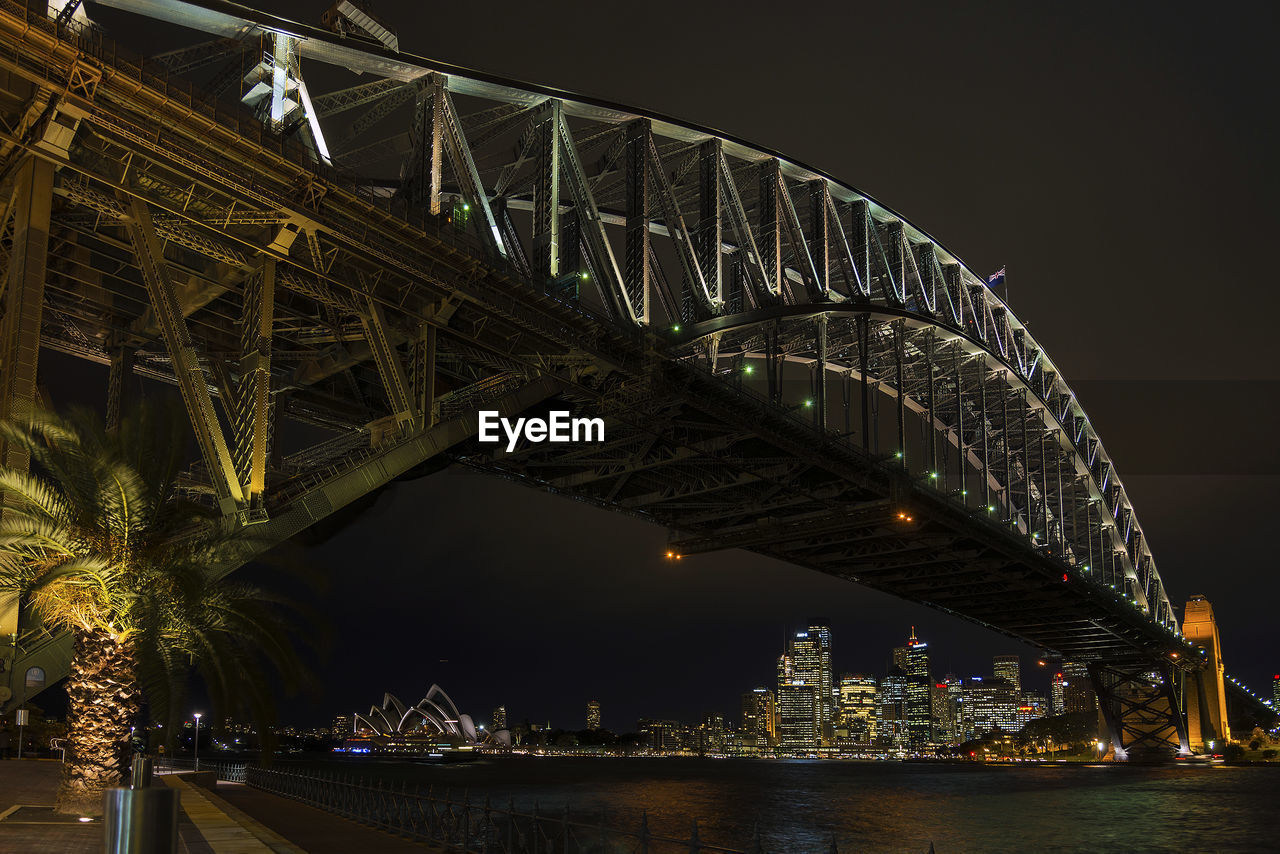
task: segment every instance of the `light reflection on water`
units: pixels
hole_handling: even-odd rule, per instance
[[[559,815],[568,803],[575,817],[595,823],[606,809],[611,827],[638,827],[642,809],[647,812],[652,833],[686,837],[695,818],[703,841],[746,849],[757,821],[766,851],[776,854],[825,853],[834,834],[841,851],[926,852],[932,842],[938,854],[974,851],[1066,852],[1253,851],[1278,850],[1280,816],[1273,794],[1280,768],[1238,767],[995,766],[881,762],[545,758],[517,757],[461,765],[433,766],[360,759],[300,763],[372,778],[450,789],[457,799],[467,789],[474,802],[488,795],[496,808],[513,801],[520,811],[532,809],[536,800],[544,814]]]

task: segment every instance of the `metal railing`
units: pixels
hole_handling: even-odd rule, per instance
[[[153,768],[155,774],[169,774],[190,771],[214,772],[219,781],[245,784],[248,765],[244,762],[229,762],[213,760],[201,760],[167,757],[159,757],[154,760]]]

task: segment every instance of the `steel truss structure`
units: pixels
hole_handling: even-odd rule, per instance
[[[893,211],[830,176],[701,127],[459,69],[393,50],[390,34],[348,2],[330,32],[221,3],[105,0],[104,6],[205,31],[211,41],[141,60],[75,22],[57,22],[0,0],[0,179],[6,291],[0,374],[7,416],[19,416],[35,402],[37,352],[43,347],[106,366],[110,417],[115,419],[142,378],[179,388],[201,451],[184,484],[237,523],[262,525],[261,543],[277,542],[438,454],[533,486],[643,517],[673,530],[673,554],[745,547],[955,613],[1072,659],[1109,665],[1193,661],[1128,496],[1099,437],[1055,365],[1015,315],[957,258]],[[606,418],[606,443],[569,449],[531,443],[511,453],[474,441],[479,408],[512,413],[555,406]],[[20,639],[22,660],[59,673],[68,649],[35,627]],[[303,77],[311,62],[361,73],[347,89],[309,95]]]

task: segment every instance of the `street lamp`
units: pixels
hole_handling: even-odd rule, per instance
[[[199,771],[198,762],[199,732],[200,720],[203,714],[199,713],[194,713],[193,715],[195,722],[194,762],[196,771]]]

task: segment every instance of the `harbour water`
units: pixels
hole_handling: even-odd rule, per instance
[[[643,809],[654,833],[686,836],[695,818],[703,841],[746,849],[757,821],[766,851],[776,854],[826,853],[833,835],[841,852],[927,852],[931,842],[937,852],[1128,852],[1275,851],[1280,845],[1280,815],[1275,797],[1280,767],[1172,767],[1051,765],[1021,766],[879,762],[560,758],[512,757],[452,765],[425,765],[364,759],[283,761],[276,767],[326,770],[399,784],[432,786],[435,794],[467,792],[474,802],[488,796],[496,807],[508,805],[560,815],[567,803],[575,817],[595,821],[604,810],[612,827],[637,826]]]

